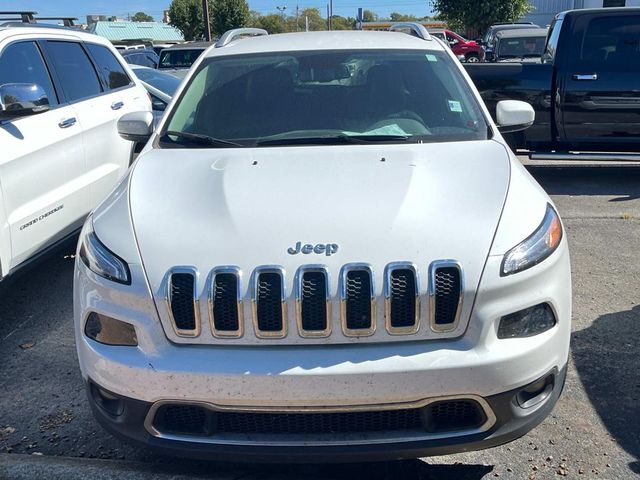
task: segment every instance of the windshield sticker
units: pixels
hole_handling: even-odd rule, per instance
[[[462,113],[462,106],[460,102],[458,101],[448,100],[450,111],[455,112]]]
[[[426,54],[426,57],[429,62],[437,62],[437,57],[434,55],[430,54]]]

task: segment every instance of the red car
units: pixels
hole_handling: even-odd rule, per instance
[[[452,31],[445,29],[429,29],[430,34],[444,41],[449,45],[456,56],[464,56],[465,61],[471,63],[483,62],[485,58],[485,52],[482,46],[478,45],[476,41],[468,40]]]

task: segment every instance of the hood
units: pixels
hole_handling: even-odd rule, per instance
[[[177,266],[194,266],[201,274],[200,288],[213,267],[227,265],[239,266],[246,280],[259,265],[282,265],[286,272],[286,291],[291,292],[295,270],[302,264],[324,264],[336,280],[341,266],[353,262],[366,262],[373,267],[375,277],[381,279],[386,263],[401,261],[413,261],[425,279],[429,263],[438,259],[457,259],[464,268],[465,294],[474,294],[498,224],[508,187],[510,171],[509,156],[504,146],[494,140],[445,144],[295,147],[240,149],[154,149],[142,155],[134,169],[130,185],[130,202],[133,224],[142,260],[154,295],[163,295],[163,279],[170,268]],[[296,242],[339,246],[319,253],[296,253]],[[382,283],[376,282],[376,294],[381,295]],[[335,295],[337,287],[333,281],[331,292]],[[242,288],[247,295],[247,280]]]

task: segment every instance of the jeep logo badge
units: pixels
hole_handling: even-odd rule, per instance
[[[314,245],[310,244],[303,244],[298,241],[295,245],[295,247],[288,247],[287,252],[292,255],[295,255],[299,253],[306,254],[316,253],[317,254],[325,254],[326,256],[330,256],[338,252],[339,248],[338,244],[318,244]]]

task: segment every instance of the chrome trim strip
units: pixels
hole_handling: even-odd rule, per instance
[[[433,332],[440,333],[450,332],[456,329],[460,320],[464,295],[464,272],[461,264],[457,260],[447,259],[433,261],[429,266],[429,319],[430,327]],[[437,270],[441,268],[452,268],[450,267],[458,268],[460,279],[460,292],[454,322],[443,325],[437,325],[435,322],[435,275]]]
[[[319,338],[331,336],[332,324],[330,286],[330,274],[327,266],[318,264],[311,264],[309,265],[303,265],[299,267],[295,275],[294,285],[296,306],[296,321],[299,335],[303,338]],[[304,278],[304,274],[310,272],[319,272],[323,274],[325,278],[325,285],[326,289],[325,293],[326,313],[326,328],[323,330],[306,330],[303,328],[302,315],[302,283]]]
[[[419,276],[417,266],[411,262],[393,262],[386,265],[384,273],[384,287],[385,309],[385,324],[387,331],[391,335],[405,335],[414,334],[419,330],[420,322],[420,311]],[[391,274],[396,270],[403,270],[405,269],[412,270],[415,278],[415,316],[413,325],[404,327],[393,327],[391,321]]]
[[[339,285],[340,305],[340,315],[343,334],[348,337],[372,336],[375,333],[377,320],[376,309],[375,284],[375,278],[373,269],[371,265],[366,263],[348,263],[343,265],[340,271]],[[367,271],[370,277],[370,308],[371,324],[370,328],[362,329],[349,329],[347,326],[346,289],[346,284],[347,274],[352,271],[357,271],[362,270]]]
[[[432,433],[425,431],[412,436],[397,436],[377,437],[369,435],[373,438],[363,439],[361,434],[357,434],[357,438],[335,441],[335,434],[330,441],[324,440],[310,441],[308,436],[297,441],[275,441],[269,438],[269,444],[276,446],[323,445],[331,444],[336,445],[365,445],[387,443],[397,443],[415,440],[449,438],[476,434],[484,432],[490,429],[495,425],[497,418],[486,400],[479,396],[470,394],[437,397],[410,402],[386,404],[362,405],[335,407],[337,406],[319,407],[287,407],[253,406],[228,406],[198,401],[176,400],[160,400],[152,405],[144,421],[144,427],[154,437],[170,440],[226,445],[264,445],[264,437],[257,436],[253,441],[234,438],[222,438],[214,435],[209,437],[172,434],[166,434],[159,431],[153,426],[153,420],[158,409],[167,404],[177,404],[198,406],[212,411],[225,412],[225,411],[255,413],[306,413],[369,412],[400,409],[422,408],[437,402],[452,400],[469,400],[476,401],[484,412],[486,420],[481,426],[467,429],[437,433]]]
[[[199,302],[198,293],[198,284],[199,272],[194,266],[178,266],[172,268],[167,272],[165,284],[165,300],[170,321],[176,335],[182,337],[198,337],[201,332],[201,323]],[[195,329],[191,330],[183,329],[178,328],[172,311],[171,302],[171,284],[172,276],[177,273],[190,274],[194,277],[194,283],[193,302],[195,321]]]
[[[252,318],[256,337],[266,339],[283,338],[287,336],[288,326],[288,318],[286,304],[286,295],[285,272],[284,267],[277,265],[264,265],[256,267],[252,273],[251,284]],[[257,315],[257,288],[259,276],[265,273],[275,273],[279,275],[281,279],[281,283],[282,325],[282,329],[278,331],[266,331],[260,330]]]
[[[217,266],[210,273],[207,285],[207,293],[208,313],[211,331],[214,337],[221,338],[241,338],[244,333],[244,319],[242,295],[242,272],[240,268],[236,266]],[[238,329],[234,331],[218,330],[215,325],[214,308],[214,302],[215,294],[214,290],[215,284],[215,277],[219,274],[233,274],[237,282],[237,303]]]

